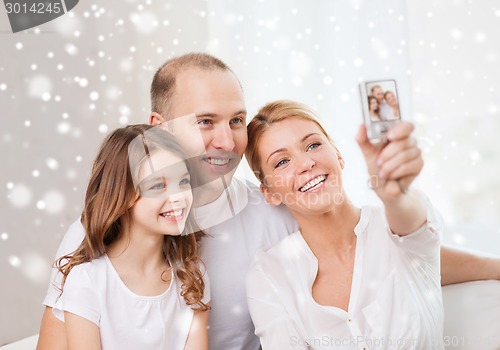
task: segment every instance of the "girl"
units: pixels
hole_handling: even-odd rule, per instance
[[[442,349],[443,316],[439,270],[439,253],[440,233],[436,228],[434,211],[420,195],[406,189],[422,168],[418,148],[408,136],[412,129],[410,124],[402,123],[389,133],[389,144],[382,148],[370,144],[366,137],[366,129],[361,129],[358,139],[372,177],[371,186],[383,202],[385,208],[367,207],[358,208],[351,203],[343,188],[342,175],[344,159],[309,107],[291,101],[278,101],[264,106],[248,126],[249,142],[245,157],[261,182],[261,191],[271,205],[285,204],[301,228],[270,249],[257,254],[247,278],[248,304],[263,349]]]
[[[381,121],[380,110],[379,105],[377,99],[373,96],[368,96],[368,100],[369,112],[370,117],[372,121]]]
[[[62,275],[62,294],[54,309],[55,315],[64,320],[69,349],[208,349],[207,328],[209,292],[207,275],[201,268],[202,264],[198,256],[198,241],[201,236],[189,215],[193,199],[187,165],[181,148],[171,135],[164,130],[146,125],[135,125],[118,129],[109,135],[103,143],[94,163],[87,191],[81,220],[86,232],[83,242],[73,254],[61,258],[56,262]]]

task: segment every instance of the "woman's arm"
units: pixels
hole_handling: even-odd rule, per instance
[[[426,222],[427,206],[422,195],[416,191],[408,191],[410,185],[423,168],[423,160],[415,139],[410,136],[414,128],[412,123],[402,122],[388,132],[388,143],[382,146],[371,144],[367,138],[366,129],[363,125],[357,135],[358,143],[365,157],[370,177],[370,184],[384,204],[387,219],[389,226],[394,233],[402,236],[414,232]]]
[[[366,129],[362,125],[357,136],[357,140],[365,157],[372,182],[382,188],[375,190],[384,203],[389,226],[393,232],[402,235],[416,231],[426,220],[426,212],[423,198],[417,193],[411,191],[405,192],[423,167],[423,159],[415,141],[410,136],[413,129],[412,124],[403,122],[391,131],[389,135],[390,143],[385,147],[378,147],[370,144],[366,136]],[[479,280],[494,279],[500,280],[500,258],[485,257],[444,246],[441,249],[441,272],[443,285]]]
[[[185,350],[208,350],[208,319],[209,311],[195,311],[193,319],[191,326],[185,346]]]
[[[80,316],[78,316],[69,312],[64,313],[66,335],[68,350],[101,350],[100,332],[98,326],[94,323]]]

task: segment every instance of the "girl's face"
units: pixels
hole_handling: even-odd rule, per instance
[[[339,204],[343,199],[342,181],[341,174],[344,164],[342,157],[336,148],[314,122],[295,118],[290,118],[272,125],[262,135],[258,148],[259,155],[261,159],[261,168],[265,177],[265,183],[261,188],[268,202],[274,205],[284,204],[287,208],[293,212],[307,215],[324,213],[331,210],[335,204]]]
[[[142,164],[139,170],[138,175],[140,182],[138,187],[140,196],[131,209],[131,214],[132,220],[131,224],[134,228],[150,234],[177,235],[181,234],[184,229],[187,217],[191,208],[193,199],[190,182],[190,177],[184,160],[170,152],[161,150],[153,153]]]
[[[377,110],[379,106],[377,100],[375,98],[371,98],[370,100],[369,107],[370,111],[374,112],[375,111]]]

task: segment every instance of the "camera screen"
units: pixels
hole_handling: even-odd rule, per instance
[[[379,81],[375,81],[367,82],[365,86],[368,106],[368,110],[371,121],[374,122],[396,120],[400,119],[399,99],[397,94],[396,83],[394,80],[383,80]]]

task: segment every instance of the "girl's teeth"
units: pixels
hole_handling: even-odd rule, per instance
[[[174,211],[168,212],[164,214],[163,215],[163,216],[168,217],[177,217],[181,215],[182,214],[182,210],[177,210],[179,211]]]

